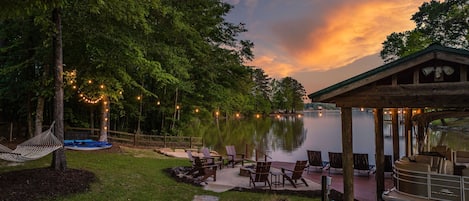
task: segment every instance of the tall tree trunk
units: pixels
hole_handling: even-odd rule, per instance
[[[63,143],[64,139],[64,119],[63,115],[64,111],[63,98],[64,98],[63,89],[63,60],[62,37],[62,32],[60,11],[59,7],[53,10],[53,21],[55,24],[56,33],[53,39],[54,43],[54,48],[55,76],[55,88],[54,111],[54,115],[55,123],[54,132],[58,139]],[[57,170],[61,171],[65,171],[67,168],[65,153],[64,147],[54,151],[53,155],[51,167]]]
[[[171,126],[171,130],[173,130],[175,126],[176,119],[178,110],[180,108],[176,108],[178,107],[178,88],[176,88],[175,93],[175,103],[174,108],[175,110],[173,116],[173,121]]]
[[[45,97],[43,95],[39,95],[38,97],[36,109],[35,122],[35,136],[40,134],[42,132],[43,118],[45,101]],[[46,82],[48,78],[49,74],[49,65],[44,65],[44,71],[41,79],[42,79],[41,87],[46,87]],[[42,88],[39,90],[43,90]]]
[[[99,141],[106,141],[107,143],[107,137],[109,126],[110,125],[109,122],[110,105],[109,100],[107,96],[104,96],[102,100],[101,119],[101,123],[100,132]]]

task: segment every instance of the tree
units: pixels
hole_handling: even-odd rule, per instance
[[[385,62],[390,62],[418,51],[433,43],[437,43],[449,47],[469,49],[469,5],[466,0],[448,0],[443,2],[432,0],[432,1],[423,3],[419,8],[419,11],[413,15],[411,19],[416,23],[416,28],[412,30],[399,33],[393,33],[387,37],[386,41],[383,42],[383,49],[380,54]]]
[[[304,88],[301,83],[294,79],[290,77],[286,77],[278,81],[273,80],[274,96],[273,100],[274,106],[278,109],[284,109],[286,113],[289,111],[293,113],[298,110],[302,110],[304,107],[304,99],[306,92]]]
[[[253,70],[253,78],[254,85],[251,92],[254,100],[254,104],[256,112],[259,112],[270,113],[271,107],[271,96],[272,90],[270,86],[271,78],[268,77],[262,69],[258,68],[257,68]]]
[[[13,18],[17,17],[19,18],[27,16],[33,16],[36,14],[51,13],[52,15],[51,23],[55,25],[51,27],[53,29],[45,31],[53,36],[54,63],[55,81],[54,117],[55,121],[54,132],[58,139],[63,142],[64,137],[63,110],[63,59],[61,23],[60,12],[60,8],[62,5],[62,1],[50,1],[46,3],[38,1],[24,2],[19,3],[15,1],[3,1],[1,12],[4,18]],[[55,170],[66,170],[66,160],[64,151],[64,147],[55,151],[51,165]]]

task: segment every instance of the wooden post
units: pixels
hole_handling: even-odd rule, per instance
[[[353,147],[352,124],[352,112],[351,107],[345,107],[341,108],[342,132],[342,148],[343,172],[344,200],[347,201],[354,201],[354,190],[353,186],[354,182],[353,181],[354,177],[353,162]]]
[[[166,134],[164,134],[163,138],[164,144],[163,145],[165,149],[166,147]]]
[[[399,139],[399,127],[398,112],[397,108],[392,108],[391,111],[392,112],[391,117],[392,128],[393,154],[393,161],[399,160],[400,156]]]
[[[384,162],[385,164],[384,157],[384,147],[383,116],[383,109],[381,108],[377,108],[379,109],[374,109],[374,113],[375,135],[375,148],[376,170],[375,174],[376,186],[376,200],[380,201],[381,199],[382,201],[381,195],[384,191]]]
[[[412,138],[411,140],[412,134],[412,124],[411,120],[412,116],[412,109],[408,108],[407,107],[404,111],[405,114],[404,115],[405,138],[406,156],[410,156],[412,151]]]
[[[192,148],[192,136],[190,136],[189,140],[190,140],[189,144],[189,148]]]
[[[321,175],[321,201],[326,201],[328,200],[327,195],[327,176],[323,175],[322,177]]]

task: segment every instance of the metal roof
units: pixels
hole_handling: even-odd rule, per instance
[[[420,51],[389,63],[363,73],[338,83],[325,88],[316,92],[310,94],[307,96],[311,99],[318,97],[336,90],[345,86],[351,84],[379,73],[393,68],[401,64],[419,57],[426,54],[433,52],[444,52],[466,56],[469,56],[469,51],[461,49],[457,49],[453,48],[445,47],[439,44],[433,44]]]

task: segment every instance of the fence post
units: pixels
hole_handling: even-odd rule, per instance
[[[164,134],[164,139],[163,137],[164,141],[164,148],[166,148],[166,134]]]
[[[135,133],[134,136],[134,146],[136,146],[137,140],[137,133]]]
[[[192,146],[192,136],[190,136],[189,140],[190,138],[189,147],[191,150]]]

